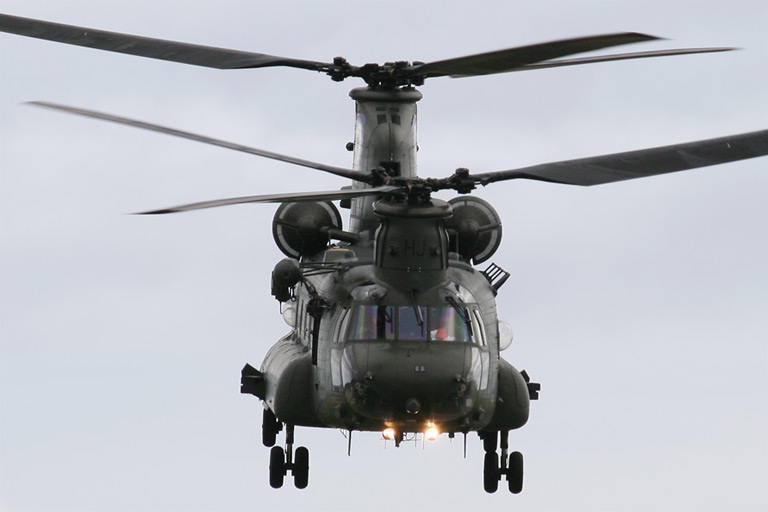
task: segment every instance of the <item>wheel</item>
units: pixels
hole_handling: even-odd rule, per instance
[[[482,439],[485,452],[496,452],[498,445],[498,432],[494,431],[492,432],[485,432]]]
[[[309,475],[309,450],[305,447],[298,447],[295,452],[294,456],[293,469],[292,471],[296,488],[303,489],[307,487]]]
[[[270,486],[273,488],[279,488],[283,486],[285,474],[285,453],[282,447],[274,446],[270,452],[269,476]]]
[[[262,430],[262,441],[264,446],[268,447],[272,447],[276,444],[276,439],[279,429],[280,424],[273,412],[268,409],[264,409],[263,413]]]
[[[499,458],[497,452],[486,452],[484,459],[484,471],[483,475],[484,479],[484,488],[486,492],[493,493],[497,491],[499,482]]]
[[[523,477],[524,473],[523,466],[523,455],[519,452],[513,452],[509,457],[509,464],[507,474],[507,478],[509,490],[512,493],[517,494],[521,492],[523,487]]]

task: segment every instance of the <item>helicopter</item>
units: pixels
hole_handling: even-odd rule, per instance
[[[494,264],[481,271],[474,267],[490,259],[501,242],[501,221],[491,205],[466,193],[499,180],[526,179],[586,186],[718,164],[768,154],[768,132],[763,131],[667,147],[481,174],[460,169],[448,178],[419,178],[416,174],[416,105],[422,94],[417,90],[427,78],[469,76],[625,59],[729,50],[725,48],[662,51],[564,60],[571,54],[654,39],[651,35],[627,33],[566,40],[431,63],[399,62],[355,67],[341,58],[323,63],[154,40],[3,15],[0,30],[91,47],[199,65],[232,69],[280,65],[323,72],[336,81],[360,77],[368,86],[351,91],[357,110],[352,170],[333,167],[106,114],[41,102],[36,105],[167,133],[312,168],[354,180],[351,188],[339,191],[245,197],[198,203],[142,213],[160,214],[251,202],[281,202],[273,221],[273,238],[287,257],[273,269],[272,290],[292,331],[271,349],[259,370],[247,365],[242,372],[242,391],[264,400],[263,442],[270,448],[270,485],[280,487],[289,471],[300,489],[308,484],[309,453],[305,447],[293,448],[295,426],[341,428],[350,431],[381,431],[398,445],[407,434],[480,433],[486,454],[483,471],[485,491],[493,492],[505,476],[511,492],[522,490],[522,454],[508,452],[508,433],[527,422],[530,402],[538,394],[538,386],[499,356],[511,339],[506,326],[498,321],[494,298],[510,274]],[[350,227],[343,231],[339,212],[330,201],[340,201],[342,208],[350,208]],[[431,193],[449,189],[463,195],[444,203]],[[276,435],[286,429],[285,449],[276,445]]]

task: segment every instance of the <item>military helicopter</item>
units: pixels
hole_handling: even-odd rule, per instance
[[[510,327],[498,319],[495,297],[510,274],[494,263],[481,270],[477,266],[489,261],[501,243],[501,220],[491,204],[468,194],[478,186],[516,178],[588,186],[730,162],[768,154],[768,130],[670,146],[479,174],[461,168],[446,178],[419,178],[416,172],[416,104],[422,97],[418,89],[427,78],[473,76],[629,59],[727,51],[731,48],[678,49],[592,57],[564,58],[585,52],[658,39],[641,33],[619,33],[555,41],[434,62],[399,62],[354,66],[342,58],[318,62],[145,38],[0,14],[0,30],[70,44],[220,69],[236,69],[284,66],[326,73],[335,81],[360,77],[367,85],[349,92],[356,105],[355,140],[347,146],[353,153],[353,168],[340,168],[108,114],[44,102],[35,105],[169,134],[310,168],[352,179],[353,185],[342,190],[238,197],[141,212],[145,214],[164,214],[235,204],[269,202],[280,203],[272,222],[275,243],[286,256],[272,271],[272,291],[291,330],[270,349],[259,370],[247,364],[241,374],[241,391],[263,400],[262,442],[270,449],[270,486],[280,488],[289,472],[297,488],[306,488],[309,478],[309,451],[304,447],[294,448],[295,426],[378,432],[398,446],[408,435],[421,434],[424,438],[478,432],[484,447],[483,481],[486,492],[495,492],[503,478],[513,494],[523,488],[523,455],[509,451],[509,431],[522,427],[528,420],[531,400],[537,399],[540,386],[499,355],[511,343]],[[462,195],[446,202],[431,196],[439,190],[452,190]],[[334,201],[351,212],[347,230]],[[285,429],[285,447],[277,446],[277,436]]]

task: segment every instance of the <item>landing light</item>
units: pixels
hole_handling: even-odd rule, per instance
[[[386,428],[382,433],[384,439],[390,440],[394,440],[396,434],[394,429],[392,428]]]
[[[430,441],[433,441],[437,439],[439,435],[439,433],[436,427],[432,426],[430,426],[425,430],[424,434],[426,439]]]

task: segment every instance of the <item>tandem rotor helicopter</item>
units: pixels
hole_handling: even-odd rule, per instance
[[[537,399],[541,387],[499,355],[511,342],[511,329],[498,318],[495,298],[510,274],[494,263],[483,268],[501,244],[502,222],[492,205],[468,194],[481,185],[516,179],[589,186],[697,168],[768,155],[768,130],[641,150],[476,174],[462,168],[445,178],[420,178],[416,171],[416,105],[426,78],[465,77],[621,60],[727,51],[732,48],[677,49],[569,58],[585,52],[659,39],[641,33],[618,33],[560,40],[433,62],[394,62],[356,66],[339,56],[331,62],[312,61],[142,37],[0,14],[0,31],[115,52],[220,69],[241,69],[283,66],[325,73],[334,81],[360,77],[366,84],[349,92],[356,105],[355,138],[346,148],[353,152],[353,168],[341,168],[109,114],[43,102],[34,105],[164,133],[297,165],[352,179],[352,185],[339,190],[250,196],[207,201],[141,213],[163,214],[245,203],[280,203],[271,224],[275,242],[285,256],[272,271],[272,291],[291,330],[269,350],[259,370],[247,364],[241,374],[241,392],[254,395],[263,402],[262,442],[269,448],[269,483],[279,489],[290,472],[298,489],[307,487],[309,479],[309,450],[294,446],[295,426],[379,432],[397,446],[416,433],[428,439],[477,432],[484,446],[483,484],[486,492],[496,492],[502,479],[513,494],[523,488],[523,455],[516,451],[509,453],[509,432],[527,423],[531,400]],[[446,202],[432,197],[433,191],[452,190],[460,195]],[[347,229],[333,200],[350,211]],[[284,447],[277,444],[279,432],[285,431]]]

